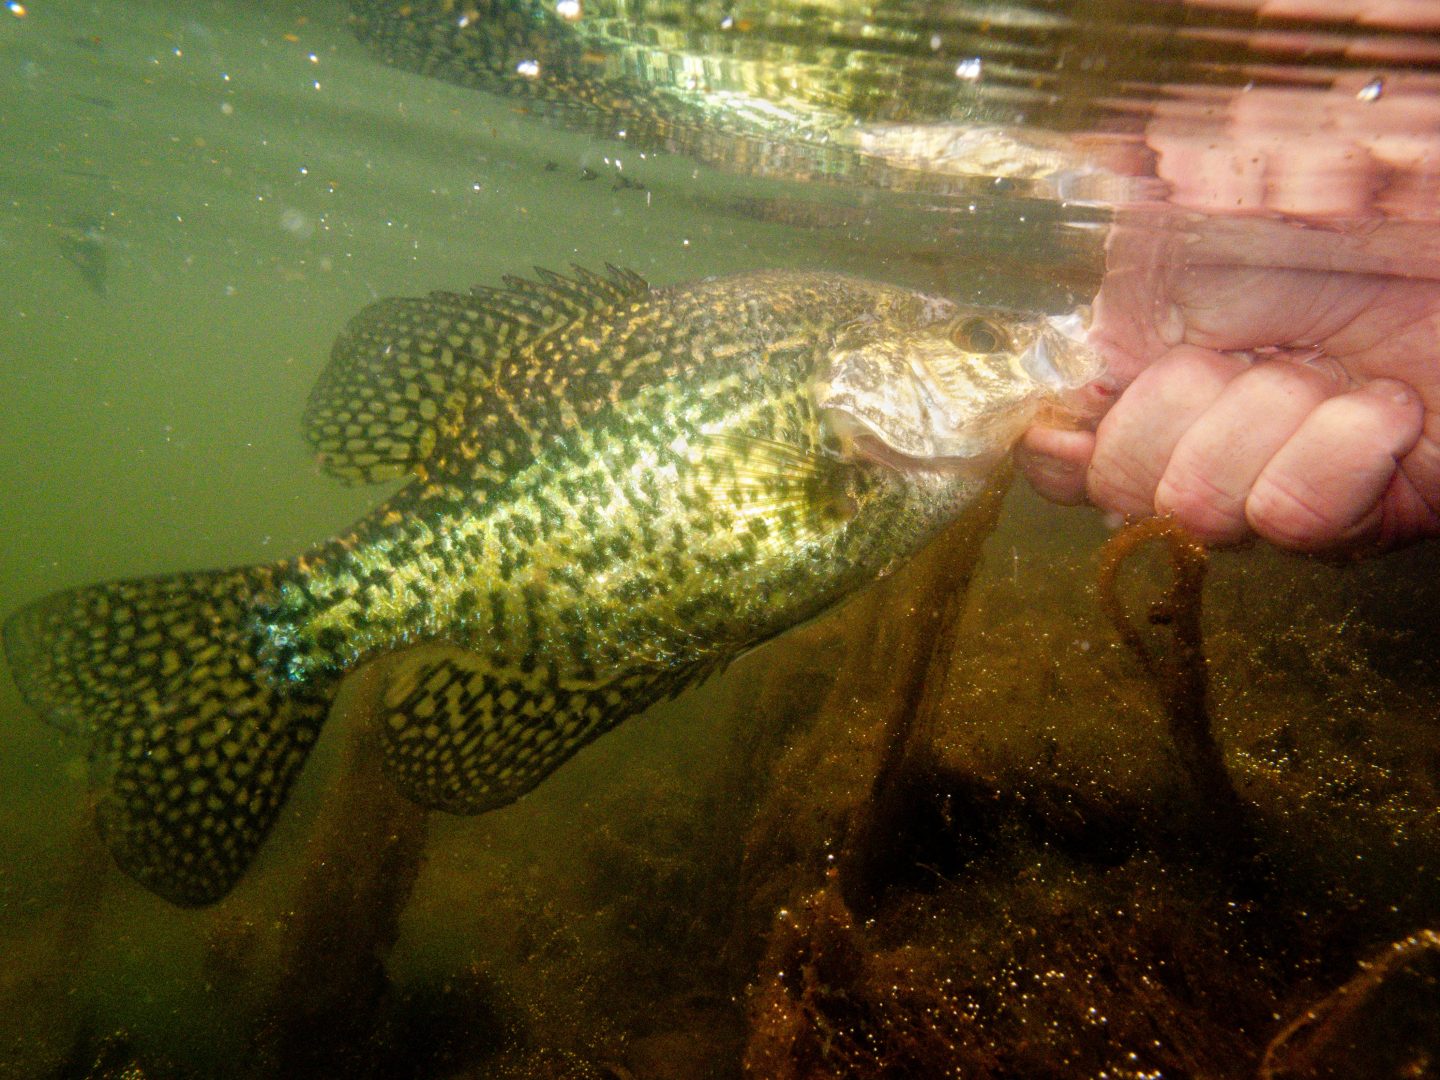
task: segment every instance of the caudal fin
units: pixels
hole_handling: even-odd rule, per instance
[[[24,698],[57,726],[89,736],[99,798],[98,815],[101,832],[120,867],[151,889],[179,905],[212,903],[231,889],[269,831],[327,712],[332,689],[278,685],[260,666],[249,614],[254,596],[269,584],[270,571],[262,567],[120,581],[55,593],[16,612],[4,625],[5,650]]]

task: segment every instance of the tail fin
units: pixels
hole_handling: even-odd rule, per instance
[[[279,686],[261,667],[248,621],[254,597],[270,583],[272,572],[264,567],[119,581],[57,593],[19,610],[4,624],[4,645],[14,676],[26,700],[58,727],[88,735],[99,794],[100,831],[120,866],[152,890],[180,905],[202,905],[219,899],[235,884],[269,831],[326,715],[334,687]]]

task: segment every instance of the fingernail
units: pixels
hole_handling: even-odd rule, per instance
[[[1037,455],[1028,455],[1025,460],[1025,466],[1033,479],[1053,488],[1070,487],[1077,485],[1084,473],[1084,466],[1061,461],[1048,457]]]
[[[1160,317],[1156,321],[1156,328],[1163,343],[1168,347],[1173,347],[1181,343],[1184,339],[1186,322],[1184,312],[1178,304],[1170,304]]]
[[[1392,379],[1378,379],[1371,383],[1371,388],[1378,391],[1391,400],[1401,405],[1410,405],[1416,398],[1415,391],[1405,383]]]

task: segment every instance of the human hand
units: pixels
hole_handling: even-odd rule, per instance
[[[1371,113],[1364,128],[1349,109],[1358,99],[1347,91],[1305,103],[1324,112],[1326,123],[1300,126],[1325,138],[1285,138],[1284,125],[1300,108],[1288,90],[1248,97],[1222,112],[1223,131],[1186,115],[1161,118],[1146,134],[1176,202],[1204,213],[1125,214],[1113,231],[1090,338],[1108,361],[1107,379],[1085,402],[1094,431],[1033,427],[1017,453],[1022,469],[1041,493],[1061,503],[1088,501],[1120,515],[1172,513],[1186,529],[1212,544],[1258,536],[1295,551],[1385,548],[1440,534],[1440,228],[1433,194],[1440,162],[1440,100],[1400,96],[1390,113]],[[1433,122],[1416,126],[1418,108]]]
[[[1092,432],[1033,428],[1021,443],[1021,468],[1041,493],[1059,502],[1089,501],[1121,515],[1173,513],[1184,527],[1211,544],[1238,541],[1253,534],[1297,551],[1396,545],[1440,533],[1440,282],[1310,271],[1214,266],[1184,270],[1154,290],[1136,288],[1120,301],[1102,292],[1092,338],[1112,361],[1111,377],[1129,384]],[[1279,347],[1254,361],[1237,353],[1261,342]]]

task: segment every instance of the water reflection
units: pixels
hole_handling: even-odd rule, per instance
[[[1308,126],[1331,118],[1333,94],[1384,109],[1349,113],[1360,128],[1384,141],[1386,127],[1404,137],[1378,154],[1387,164],[1412,165],[1430,128],[1424,115],[1440,53],[1423,11],[1386,23],[1383,10],[1361,26],[1331,3],[1248,6],[1240,3],[1160,4],[1114,0],[988,4],[757,4],[495,3],[471,5],[353,0],[355,31],[389,61],[457,82],[515,96],[539,112],[644,150],[667,149],[757,175],[860,182],[881,187],[955,191],[960,177],[1013,180],[1055,197],[1094,195],[1112,202],[1164,191],[1151,185],[1086,182],[1095,173],[1138,179],[1164,153],[1182,125],[1194,141],[1229,135],[1229,122],[1318,139],[1344,137],[1344,130]],[[1253,176],[1263,159],[1241,171]]]
[[[642,151],[669,150],[750,175],[951,194],[991,194],[996,178],[1016,184],[1015,193],[1056,197],[1093,191],[1084,179],[1104,166],[1109,149],[1055,137],[1055,128],[1028,111],[1056,95],[1038,88],[1038,72],[1059,61],[1067,20],[1016,7],[971,14],[915,10],[907,5],[697,5],[587,4],[560,12],[548,3],[483,5],[458,13],[450,3],[401,4],[355,2],[355,30],[388,61],[466,85],[514,96],[539,113]],[[1017,94],[1015,84],[1028,81],[1031,90]]]
[[[1440,533],[1440,447],[1434,441],[1440,386],[1431,358],[1440,348],[1440,113],[1440,47],[1429,33],[1435,17],[1409,7],[1368,9],[1363,19],[1334,3],[1239,4],[1019,3],[1004,5],[833,5],[501,4],[467,8],[355,0],[355,30],[390,62],[516,98],[538,113],[625,144],[606,164],[623,171],[627,154],[674,150],[759,180],[731,210],[795,224],[856,221],[841,211],[863,207],[859,245],[912,275],[945,288],[945,264],[976,259],[998,267],[1019,246],[1033,278],[1051,262],[1073,266],[1115,213],[1094,333],[1112,362],[1090,403],[1093,423],[1143,371],[1143,387],[1123,397],[1110,428],[1132,423],[1119,448],[1073,433],[1039,433],[1027,443],[1027,469],[1043,491],[1066,502],[1088,498],[1117,514],[1169,509],[1206,540],[1231,542],[1255,533],[1290,548],[1313,550],[1371,540],[1387,547]],[[1275,361],[1235,384],[1226,423],[1162,405],[1162,393],[1204,394],[1257,358]],[[1244,393],[1265,380],[1326,407],[1274,416],[1264,395]],[[1259,449],[1225,466],[1237,429],[1269,416]],[[1030,287],[1025,304],[1075,302],[1091,283],[1071,276],[1063,298]],[[1315,460],[1340,461],[1351,480],[1315,474]],[[1174,468],[1165,461],[1199,418]],[[1385,495],[1392,477],[1405,491]]]

